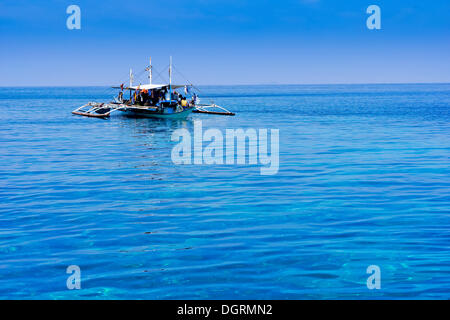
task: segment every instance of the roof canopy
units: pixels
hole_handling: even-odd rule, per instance
[[[169,86],[169,84],[143,84],[145,85],[134,86],[129,88],[136,90],[138,89],[142,90],[145,89],[150,90],[163,88]],[[174,89],[180,88],[186,86],[184,85],[172,85],[170,86]]]
[[[135,86],[129,87],[124,87],[124,89],[129,90],[135,90],[139,89],[142,90],[147,89],[145,90],[161,89],[165,87],[169,87],[169,84],[144,84],[142,85]],[[183,87],[185,87],[185,85],[171,85],[172,88],[175,89]],[[112,88],[121,88],[116,86]]]

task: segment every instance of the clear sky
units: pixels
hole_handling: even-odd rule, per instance
[[[125,81],[130,67],[137,71],[142,71],[151,55],[156,69],[161,71],[167,66],[171,55],[178,70],[195,84],[274,84],[441,82],[450,82],[450,0],[444,0],[376,0],[173,0],[169,1],[111,0],[107,1],[55,0],[1,0],[0,5],[0,38],[2,43],[0,53],[0,86],[89,85],[110,85]],[[65,10],[71,3],[81,7],[81,30],[70,30],[65,26],[68,15]],[[366,26],[367,6],[377,4],[381,9],[381,30],[369,30]]]

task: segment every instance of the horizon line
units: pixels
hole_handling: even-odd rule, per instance
[[[295,86],[330,85],[411,85],[446,84],[450,84],[450,82],[362,82],[342,83],[336,82],[338,83],[252,83],[230,84],[195,84],[195,86],[275,86],[280,85],[291,86]],[[52,88],[75,87],[107,87],[118,86],[116,85],[8,85],[0,85],[0,88],[21,88],[19,87],[33,88],[48,87]]]

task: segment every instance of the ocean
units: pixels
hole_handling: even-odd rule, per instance
[[[208,86],[200,87],[201,102],[212,101],[236,113],[234,117],[193,113],[186,121],[126,118],[118,113],[105,120],[72,115],[70,111],[89,101],[110,101],[114,92],[106,87],[36,88],[0,88],[0,299],[408,299],[449,299],[450,289],[450,84],[388,84],[382,85],[310,85]],[[174,164],[170,155],[176,142],[170,140],[174,131],[183,127],[192,132],[196,120],[201,120],[203,130],[250,129],[279,129],[279,170],[273,175],[261,175],[259,164]],[[79,266],[81,289],[68,289],[68,266]],[[379,288],[370,288],[368,266],[377,266]]]

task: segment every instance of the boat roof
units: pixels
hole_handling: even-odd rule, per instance
[[[169,84],[143,84],[145,85],[132,86],[131,89],[136,89],[134,90],[141,89],[139,90],[148,89],[146,90],[158,89],[166,87],[169,87]],[[173,85],[172,83],[171,87],[174,89],[180,88],[186,86],[184,85]]]
[[[169,84],[144,84],[142,85],[134,86],[123,88],[126,90],[142,90],[146,89],[147,90],[160,89],[165,87],[169,87]],[[171,87],[174,89],[185,87],[185,85],[173,85],[172,83]],[[120,88],[120,86],[118,87],[116,86],[112,88]]]

